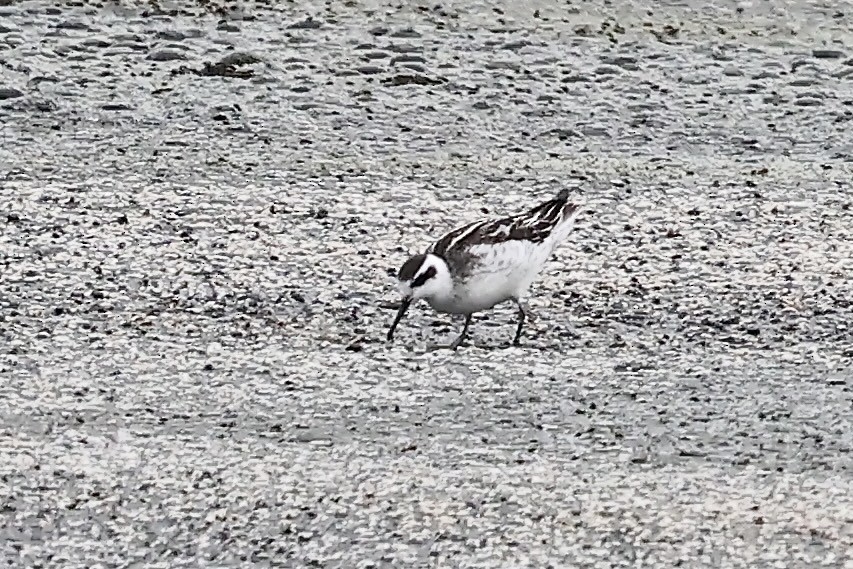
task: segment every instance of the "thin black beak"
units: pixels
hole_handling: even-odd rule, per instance
[[[408,298],[403,298],[400,306],[394,321],[391,327],[388,332],[387,336],[387,340],[390,341],[393,339],[393,335],[396,328],[398,324],[403,317],[412,301],[411,297],[406,297]]]

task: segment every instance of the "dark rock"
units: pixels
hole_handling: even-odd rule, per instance
[[[385,70],[381,67],[369,65],[367,66],[361,66],[356,69],[360,74],[367,75],[371,75],[381,73]]]
[[[423,51],[420,47],[409,44],[395,44],[387,47],[388,50],[397,53],[419,53]]]
[[[797,106],[819,106],[823,104],[823,100],[819,98],[807,96],[798,98],[793,102]]]
[[[400,38],[420,38],[421,34],[411,28],[404,28],[406,29],[399,30],[391,34],[391,37]]]
[[[598,67],[593,71],[597,75],[613,75],[621,73],[620,68],[610,65],[603,65]]]
[[[259,58],[249,53],[241,52],[234,52],[222,58],[216,65],[229,66],[242,66],[251,65],[263,61]]]
[[[404,63],[426,63],[426,59],[424,57],[417,55],[402,55],[393,57],[390,62],[393,65]]]
[[[25,94],[18,89],[12,88],[4,88],[0,87],[0,100],[11,99],[21,97]]]
[[[78,30],[89,31],[90,27],[86,24],[82,22],[70,21],[64,21],[55,25],[55,29],[74,30]]]
[[[485,68],[491,70],[509,70],[517,72],[521,69],[521,65],[519,63],[510,61],[492,61],[485,64]]]
[[[824,49],[816,49],[812,51],[813,58],[822,59],[839,59],[845,56],[844,52],[838,50]]]
[[[802,78],[800,79],[795,79],[788,84],[795,87],[802,87],[811,86],[820,82],[814,78]]]
[[[518,40],[516,41],[508,42],[501,46],[503,50],[516,51],[524,47],[531,45],[527,40]]]
[[[182,32],[174,30],[163,30],[156,32],[156,38],[163,39],[171,41],[181,41],[186,39],[186,35]]]
[[[414,63],[404,63],[400,66],[420,74],[425,74],[429,71],[424,67],[425,66]]]
[[[381,81],[385,85],[391,86],[416,85],[437,85],[445,82],[447,80],[430,78],[423,75],[417,75],[399,74]]]
[[[234,52],[224,57],[216,63],[207,62],[201,69],[191,69],[183,67],[172,73],[192,73],[201,76],[214,76],[246,79],[254,77],[254,71],[250,68],[245,67],[261,62],[261,59],[251,54],[243,52]]]
[[[104,48],[109,47],[113,44],[107,40],[100,38],[90,38],[83,41],[81,45],[87,47]]]
[[[628,56],[616,56],[612,57],[603,57],[601,62],[614,66],[619,67],[626,70],[633,71],[639,70],[636,57]]]
[[[310,16],[305,19],[301,21],[292,24],[287,28],[292,29],[318,29],[322,27],[322,22],[312,19],[314,18]]]
[[[165,62],[179,60],[186,60],[187,58],[185,54],[179,51],[171,49],[161,49],[150,52],[146,58],[148,60],[160,62]]]
[[[372,51],[362,55],[362,59],[369,60],[384,59],[389,57],[389,53],[382,51]]]
[[[217,31],[234,32],[239,32],[240,28],[235,24],[225,21],[221,21],[217,26]]]

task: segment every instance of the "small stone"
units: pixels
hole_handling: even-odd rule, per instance
[[[365,53],[362,57],[367,60],[385,59],[389,57],[389,53],[382,51],[370,51],[372,52]]]
[[[162,39],[173,41],[181,41],[189,37],[183,32],[175,30],[163,30],[157,32],[156,37]]]
[[[365,66],[361,66],[356,69],[360,74],[367,75],[371,75],[381,73],[384,71],[381,67],[370,65]]]
[[[83,41],[82,45],[86,47],[104,48],[109,47],[113,44],[107,40],[102,38],[90,38]]]
[[[391,59],[390,64],[395,65],[405,63],[416,63],[425,64],[426,60],[423,56],[408,54],[397,56]]]
[[[438,79],[434,79],[421,75],[414,75],[400,74],[384,80],[383,79],[382,83],[389,86],[418,85],[435,85],[443,83],[445,81]]]
[[[86,31],[90,30],[89,26],[82,22],[68,21],[64,21],[59,23],[55,26],[56,29],[75,30],[81,30]]]
[[[159,50],[153,51],[145,58],[148,60],[160,62],[165,62],[169,61],[182,60],[186,60],[186,55],[179,51],[171,49],[163,49]]]
[[[223,57],[218,63],[218,65],[227,66],[237,66],[250,65],[261,62],[261,59],[252,54],[243,52],[234,52]]]
[[[15,98],[22,97],[24,93],[17,89],[13,88],[4,88],[0,87],[0,100],[10,99]]]
[[[819,98],[807,96],[808,97],[802,97],[795,100],[794,103],[797,106],[819,106],[823,104],[823,100]]]
[[[421,34],[411,28],[404,28],[406,29],[399,30],[390,35],[391,37],[400,38],[420,38]]]
[[[813,78],[802,78],[800,79],[795,79],[788,84],[795,87],[803,87],[815,85],[818,81]]]
[[[778,78],[779,76],[777,73],[769,71],[762,71],[752,76],[753,81],[754,80],[769,79],[774,78]]]
[[[593,71],[597,75],[616,75],[621,73],[621,69],[617,67],[610,65],[603,65],[598,67]]]
[[[322,27],[322,22],[315,20],[310,15],[307,18],[301,21],[294,23],[287,27],[291,29],[318,29]]]
[[[504,49],[512,51],[516,51],[531,44],[529,41],[523,40],[518,40],[516,41],[508,42],[501,47]]]
[[[845,56],[844,52],[838,50],[822,49],[816,49],[812,51],[813,58],[822,59],[839,59]]]
[[[510,61],[493,61],[485,64],[485,68],[491,70],[510,70],[516,72],[520,71],[521,67],[518,63]]]
[[[221,21],[217,26],[217,31],[235,32],[239,32],[240,30],[239,26],[229,22],[225,21]]]

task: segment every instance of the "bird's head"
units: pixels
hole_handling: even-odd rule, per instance
[[[388,340],[392,339],[395,328],[404,315],[412,301],[423,298],[430,299],[449,295],[452,290],[452,281],[448,266],[442,258],[432,254],[418,254],[408,259],[402,266],[397,275],[398,289],[403,299],[397,315],[388,333]]]

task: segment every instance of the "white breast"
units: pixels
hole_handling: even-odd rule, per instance
[[[469,251],[478,258],[478,263],[470,269],[470,273],[463,282],[455,283],[451,297],[431,300],[430,303],[434,309],[441,312],[462,313],[471,313],[485,310],[514,297],[522,296],[531,283],[537,276],[550,255],[552,247],[548,242],[536,244],[528,241],[511,241],[498,244],[485,244],[473,246]]]

